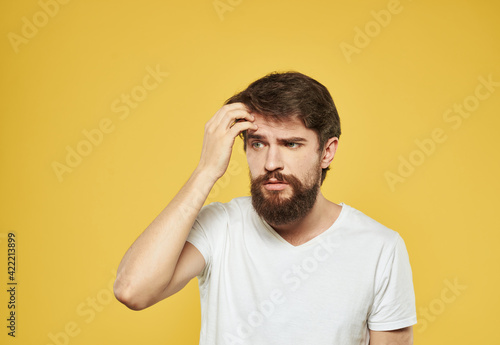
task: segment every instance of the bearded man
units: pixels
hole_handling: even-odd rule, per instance
[[[182,189],[131,246],[120,263],[114,288],[117,299],[133,310],[144,309],[178,292],[193,278],[197,276],[200,290],[202,321],[199,344],[236,344],[393,345],[413,343],[412,327],[416,322],[415,301],[411,269],[405,244],[400,235],[345,203],[337,204],[325,199],[320,188],[336,152],[341,131],[338,113],[328,90],[316,80],[297,72],[274,72],[252,83],[243,91],[230,98],[206,124],[200,163]],[[243,139],[251,180],[251,196],[238,197],[227,203],[215,202],[202,207],[212,187],[227,169],[235,139],[239,134]]]

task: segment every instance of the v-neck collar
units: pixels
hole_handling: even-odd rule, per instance
[[[254,211],[255,216],[257,217],[265,228],[267,230],[278,240],[286,246],[293,250],[297,250],[299,251],[310,246],[314,244],[322,238],[330,233],[340,226],[340,224],[346,216],[349,206],[342,202],[338,204],[343,207],[342,208],[337,218],[331,226],[327,229],[318,235],[306,242],[300,245],[296,246],[285,240],[280,234],[276,232],[272,226],[271,226]]]

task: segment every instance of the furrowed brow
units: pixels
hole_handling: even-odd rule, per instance
[[[254,134],[248,134],[247,137],[248,139],[252,139],[261,140],[264,138],[262,135]]]
[[[283,138],[277,139],[278,143],[280,144],[284,144],[292,142],[299,143],[304,143],[308,140],[302,137],[289,137],[287,138]],[[247,137],[248,140],[254,139],[255,140],[265,140],[265,137],[261,135],[251,133],[253,134],[248,134]]]
[[[291,142],[300,143],[307,142],[307,139],[300,137],[291,137],[289,138],[284,138],[278,139],[278,142],[281,144],[289,143]]]

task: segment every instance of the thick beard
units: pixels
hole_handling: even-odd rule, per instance
[[[289,224],[303,218],[310,212],[316,201],[320,186],[321,173],[314,179],[310,185],[305,185],[296,177],[292,175],[284,175],[277,171],[264,174],[255,179],[251,179],[251,184],[252,204],[258,215],[271,225],[278,225]],[[275,178],[279,181],[283,181],[289,184],[292,189],[292,195],[286,199],[281,195],[284,191],[271,191],[267,190],[263,193],[263,184],[271,178]]]

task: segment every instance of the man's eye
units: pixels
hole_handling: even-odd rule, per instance
[[[286,143],[286,146],[290,148],[295,148],[299,147],[299,144],[294,142],[288,142],[290,143]]]
[[[253,144],[252,142],[252,147],[258,149],[256,148],[260,148],[264,145],[262,143],[258,142],[254,142]]]

